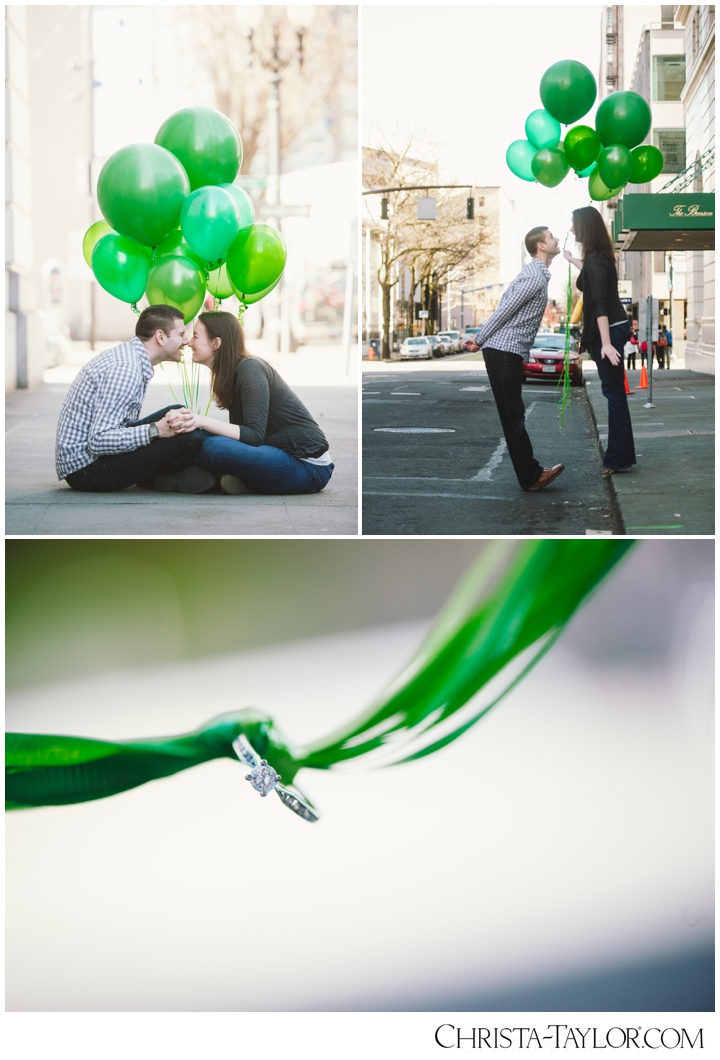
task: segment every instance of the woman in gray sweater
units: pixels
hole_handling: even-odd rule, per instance
[[[210,368],[212,393],[218,407],[229,410],[229,422],[181,411],[184,430],[200,428],[207,433],[196,463],[218,477],[224,493],[298,494],[319,492],[327,485],[334,467],[329,455],[327,439],[300,399],[268,363],[247,353],[242,327],[230,312],[202,312],[195,324],[193,337],[188,344],[193,351],[193,361]]]

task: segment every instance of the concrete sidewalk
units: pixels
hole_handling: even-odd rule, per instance
[[[652,408],[644,408],[649,400],[649,390],[636,390],[641,370],[628,371],[629,388],[636,392],[627,396],[632,420],[637,462],[631,473],[613,475],[609,481],[626,534],[631,536],[676,535],[713,535],[715,528],[715,422],[714,377],[682,369],[654,370]],[[602,453],[607,440],[607,407],[594,364],[584,364],[587,392],[597,429]]]
[[[293,355],[268,357],[314,415],[328,438],[335,468],[331,481],[321,493],[302,496],[226,496],[221,494],[187,495],[155,492],[134,487],[112,494],[80,494],[56,479],[54,467],[55,430],[60,409],[70,383],[88,353],[45,373],[45,382],[32,390],[11,392],[6,401],[6,534],[61,536],[103,535],[114,536],[355,536],[358,532],[357,491],[357,388],[331,351],[314,350]],[[158,370],[148,389],[143,415],[174,402],[162,370]],[[212,409],[218,417],[225,418],[228,413]],[[203,387],[204,401],[208,401],[208,388]]]

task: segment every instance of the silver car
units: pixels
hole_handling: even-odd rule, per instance
[[[433,354],[431,345],[426,336],[419,336],[406,338],[402,343],[399,350],[400,359],[413,359],[417,358],[428,359],[432,359]]]
[[[456,331],[447,331],[445,332],[440,332],[438,336],[443,354],[450,354],[460,352],[462,349],[460,333]]]

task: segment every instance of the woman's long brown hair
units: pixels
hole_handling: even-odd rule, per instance
[[[583,247],[583,260],[592,255],[596,255],[615,262],[615,254],[608,230],[598,210],[591,206],[575,209],[572,214],[575,239]]]
[[[211,371],[211,389],[217,406],[222,409],[229,409],[233,400],[235,385],[235,375],[238,364],[244,358],[249,356],[246,350],[243,330],[237,319],[231,313],[220,311],[200,313],[198,319],[204,326],[210,339],[220,338],[221,344],[216,351]]]

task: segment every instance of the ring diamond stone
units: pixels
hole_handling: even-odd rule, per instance
[[[316,822],[319,818],[310,801],[295,787],[280,784],[281,777],[272,766],[258,756],[244,735],[239,735],[231,746],[241,761],[251,768],[251,772],[244,778],[250,782],[252,788],[264,797],[274,790],[285,805],[302,818],[312,823]]]

